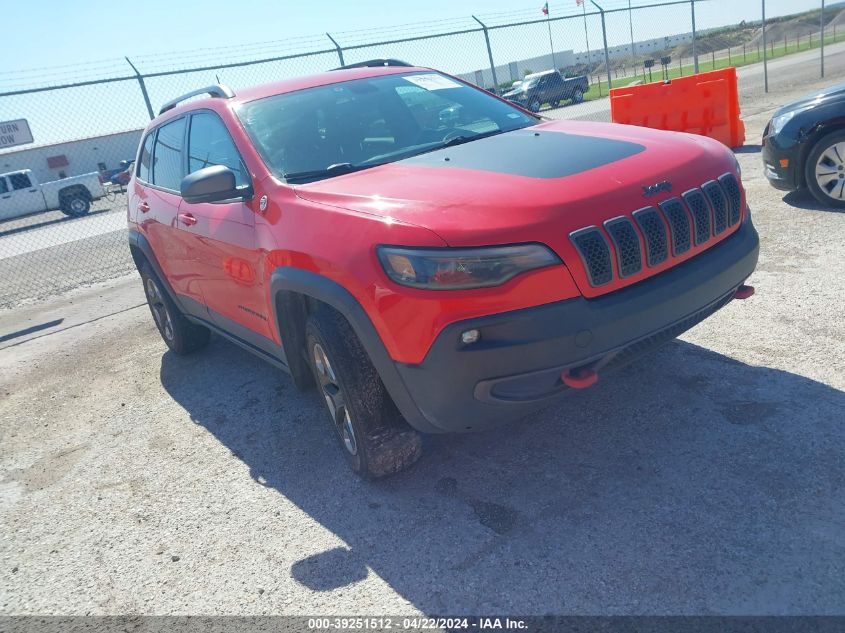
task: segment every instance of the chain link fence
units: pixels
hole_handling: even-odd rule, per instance
[[[802,73],[824,73],[824,56],[838,52],[837,42],[845,38],[845,6],[824,7],[822,0],[747,0],[683,0],[655,3],[644,0],[586,0],[582,5],[574,1],[548,5],[548,13],[483,15],[393,28],[385,39],[385,31],[375,29],[186,52],[177,59],[170,53],[105,62],[0,73],[0,307],[8,307],[120,275],[132,269],[125,232],[127,166],[134,157],[142,129],[164,102],[202,86],[222,82],[235,89],[377,58],[398,58],[417,65],[435,67],[502,95],[531,73],[556,68],[569,77],[586,76],[587,89],[572,102],[540,103],[540,112],[552,118],[609,121],[608,88],[639,82],[658,81],[717,68],[758,64],[745,80],[747,90],[777,90],[788,86],[790,75],[769,71],[779,58],[801,54]]]

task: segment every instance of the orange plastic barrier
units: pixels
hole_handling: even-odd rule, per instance
[[[713,137],[729,147],[743,146],[745,139],[745,129],[740,117],[736,69],[732,67],[724,69],[673,79],[667,82],[652,83],[611,89],[610,96],[612,122],[631,124],[657,129],[686,132]]]

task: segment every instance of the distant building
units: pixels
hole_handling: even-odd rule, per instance
[[[134,159],[142,131],[140,129],[58,143],[16,148],[0,152],[0,173],[27,169],[31,169],[40,182],[46,182],[87,173],[113,170],[119,167],[120,161]]]

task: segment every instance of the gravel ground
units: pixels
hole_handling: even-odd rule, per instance
[[[182,359],[167,353],[155,330],[134,275],[0,315],[0,614],[373,614],[502,612],[516,614],[840,614],[845,611],[845,328],[843,322],[845,214],[823,211],[804,195],[781,196],[763,180],[757,142],[775,97],[745,102],[749,145],[738,155],[763,247],[752,300],[733,303],[662,350],[532,418],[509,428],[477,435],[428,437],[423,459],[409,472],[371,485],[347,473],[316,396],[297,394],[287,377],[219,338],[199,355]],[[782,102],[821,84],[807,81]]]

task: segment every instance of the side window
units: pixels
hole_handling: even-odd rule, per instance
[[[235,144],[221,119],[215,114],[207,112],[201,112],[192,115],[189,134],[188,171],[192,173],[200,169],[214,165],[221,165],[230,168],[236,176],[236,185],[241,186],[249,183],[249,179]]]
[[[6,178],[4,177],[0,177],[0,194],[3,194],[8,193],[9,190],[6,182]]]
[[[176,191],[180,191],[180,184],[184,175],[182,157],[183,143],[186,120],[184,117],[160,127],[157,135],[153,154],[154,162],[152,173],[152,182],[159,187]]]
[[[10,182],[13,189],[16,190],[28,189],[32,187],[31,181],[28,175],[24,173],[18,173],[16,174],[12,174],[8,176]]]
[[[152,164],[152,150],[153,140],[155,136],[155,131],[153,131],[148,134],[143,143],[138,164],[138,168],[136,174],[139,179],[146,182],[150,182],[150,175]]]

